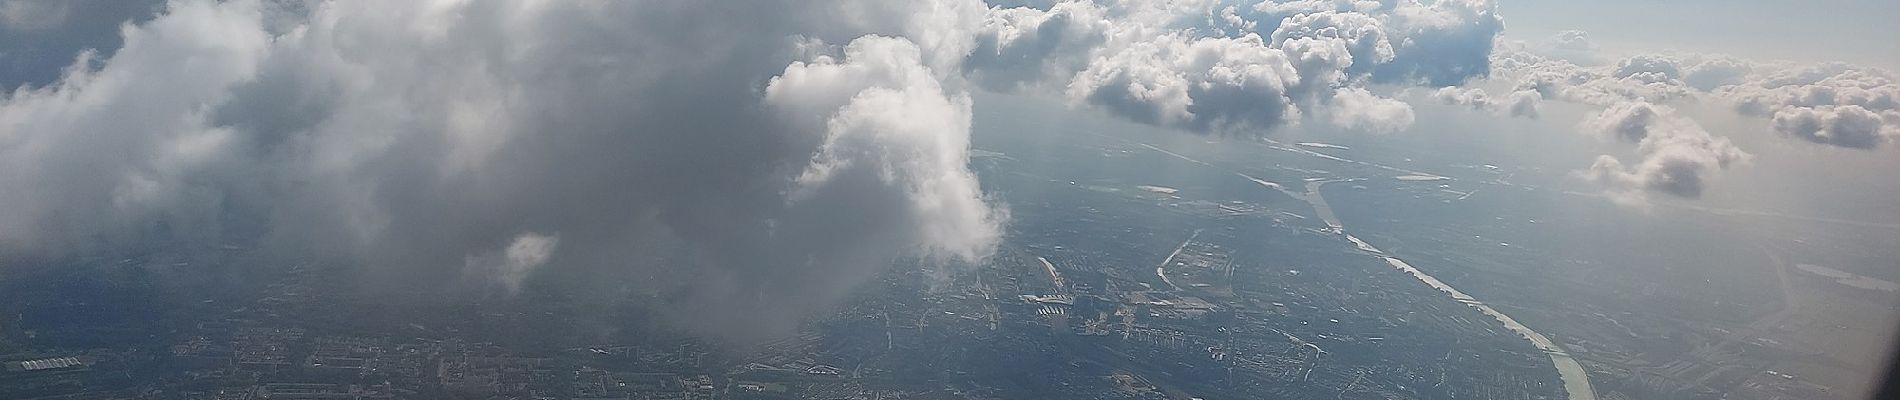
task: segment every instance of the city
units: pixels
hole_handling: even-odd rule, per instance
[[[736,2],[448,0],[0,0],[0,400],[34,400],[678,400],[1127,399],[1154,400],[1854,400],[1900,396],[1900,385],[1877,392],[1900,330],[1900,108],[1900,53],[1889,52],[1900,2],[1437,0],[758,0]]]
[[[350,297],[346,269],[314,263],[278,269],[257,292],[203,293],[204,299],[143,299],[137,281],[65,282],[53,270],[39,275],[41,289],[7,290],[15,315],[6,336],[8,368],[1,391],[11,398],[578,398],[661,399],[753,398],[864,399],[943,398],[1404,398],[1556,399],[1568,396],[1551,356],[1468,300],[1426,284],[1367,242],[1396,246],[1408,257],[1431,257],[1378,230],[1347,235],[1334,217],[1320,214],[1298,187],[1335,189],[1449,201],[1470,196],[1461,179],[1339,179],[1352,163],[1290,151],[1270,165],[1240,166],[1240,178],[1191,156],[1145,143],[1036,149],[1077,167],[1052,171],[1024,165],[1007,151],[991,151],[974,162],[1000,194],[1034,193],[1036,201],[1015,201],[1007,246],[979,265],[938,265],[907,259],[866,285],[833,314],[802,325],[796,335],[738,347],[663,328],[631,298],[616,306],[578,306],[560,293],[526,292],[517,297],[478,299],[471,305],[426,302],[389,306]],[[1708,387],[1739,386],[1788,398],[1829,398],[1826,384],[1765,369],[1768,361],[1805,352],[1782,326],[1783,312],[1726,325],[1722,321],[1662,322],[1670,309],[1612,319],[1610,304],[1576,304],[1605,323],[1557,324],[1533,309],[1550,306],[1524,298],[1503,309],[1549,333],[1588,369],[1599,398],[1702,398]],[[1678,361],[1657,364],[1648,337],[1727,332]],[[149,270],[192,267],[157,254],[148,258],[94,261],[89,266],[129,280]],[[96,290],[104,304],[72,303],[44,290]],[[1145,179],[1143,169],[1206,168],[1200,173]],[[608,314],[620,325],[603,331],[577,326]],[[1094,169],[1085,158],[1115,159],[1124,170]],[[110,322],[62,320],[118,311]],[[1491,243],[1501,249],[1536,245],[1528,235],[1514,243]],[[1348,206],[1344,220],[1359,221],[1364,212]],[[1813,279],[1794,276],[1787,285],[1814,285]],[[1373,164],[1356,173],[1393,173]],[[1855,301],[1839,296],[1801,301]],[[136,347],[101,346],[126,339]]]

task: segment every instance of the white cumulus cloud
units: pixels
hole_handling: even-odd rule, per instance
[[[0,107],[0,233],[0,254],[51,257],[140,248],[156,240],[202,247],[238,242],[287,259],[336,258],[415,291],[450,290],[468,274],[511,290],[528,290],[531,275],[562,269],[576,274],[668,277],[625,281],[664,299],[680,325],[717,332],[778,332],[838,301],[854,285],[904,256],[949,262],[981,259],[993,248],[1007,214],[984,197],[967,167],[970,101],[961,90],[937,83],[957,76],[984,7],[970,2],[826,4],[758,2],[745,5],[481,1],[447,2],[330,1],[299,8],[252,0],[176,0],[152,21],[126,27],[124,45],[108,58],[80,59],[54,84],[10,93]],[[824,43],[850,43],[839,55]]]
[[[1629,165],[1610,155],[1600,156],[1591,167],[1579,173],[1585,178],[1605,186],[1616,199],[1640,204],[1648,193],[1657,192],[1687,198],[1698,198],[1712,179],[1721,172],[1753,157],[1732,144],[1728,139],[1714,136],[1694,121],[1678,114],[1672,108],[1641,102],[1625,102],[1612,105],[1588,117],[1582,124],[1583,131],[1611,140],[1637,144],[1638,161]]]

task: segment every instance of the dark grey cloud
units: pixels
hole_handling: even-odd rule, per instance
[[[996,240],[1006,213],[983,196],[966,166],[970,106],[967,94],[939,83],[955,74],[931,64],[961,58],[969,42],[931,29],[976,15],[942,4],[805,4],[801,2],[698,3],[326,2],[304,9],[282,9],[278,3],[174,1],[161,16],[126,29],[121,50],[79,65],[51,86],[10,94],[0,110],[0,204],[0,254],[52,256],[130,249],[157,242],[216,244],[250,240],[283,258],[342,256],[417,291],[463,282],[514,290],[541,268],[620,269],[669,278],[644,282],[686,326],[729,334],[779,331],[839,300],[854,285],[903,256],[948,262],[984,258]],[[658,236],[681,247],[636,258],[628,251]]]
[[[0,0],[0,91],[9,91],[22,86],[41,86],[55,81],[65,67],[71,65],[81,52],[90,50],[102,57],[109,56],[121,45],[119,31],[123,23],[148,21],[162,7],[162,0]]]
[[[1490,1],[1280,4],[1292,9],[1208,9],[1205,3],[1063,2],[1037,8],[990,8],[977,1],[539,2],[472,0],[450,2],[175,0],[142,18],[71,10],[61,26],[13,25],[10,30],[60,32],[86,21],[130,22],[98,53],[64,49],[63,74],[5,96],[0,108],[0,234],[0,256],[54,257],[127,251],[158,243],[243,244],[288,261],[321,256],[357,264],[404,290],[527,290],[545,270],[620,274],[684,326],[715,332],[774,333],[835,304],[857,284],[901,258],[946,264],[980,260],[993,250],[1008,212],[982,193],[967,165],[971,86],[1047,92],[1136,121],[1191,131],[1254,134],[1308,120],[1367,131],[1398,131],[1413,122],[1411,107],[1368,88],[1374,82],[1452,84],[1488,73],[1491,44],[1502,25]]]
[[[1062,84],[1088,63],[1093,49],[1107,45],[1111,28],[1105,8],[1092,2],[1062,2],[1044,9],[1024,7],[1000,8],[987,12],[982,29],[975,32],[976,45],[963,66],[964,71],[975,81],[991,89],[1009,91],[1029,88],[1024,86]]]
[[[1390,25],[1396,29],[1394,61],[1376,67],[1373,76],[1381,81],[1422,83],[1435,86],[1445,86],[1461,84],[1474,78],[1488,76],[1491,72],[1491,54],[1498,36],[1504,28],[1503,19],[1497,13],[1496,2],[1488,0],[1440,0],[1427,5],[1402,2],[1395,9]]]

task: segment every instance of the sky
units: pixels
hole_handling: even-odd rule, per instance
[[[1020,94],[1156,128],[1158,134],[1237,138],[1322,129],[1386,135],[1430,135],[1414,125],[1422,112],[1457,112],[1505,121],[1535,121],[1533,135],[1592,138],[1602,151],[1569,166],[1575,181],[1636,213],[1666,201],[1898,221],[1895,142],[1900,135],[1900,91],[1890,72],[1891,6],[1873,3],[1785,5],[1781,2],[1517,2],[1508,0],[1080,1],[988,4],[976,0],[695,2],[259,0],[94,1],[0,0],[0,220],[0,269],[35,260],[137,251],[159,244],[213,248],[237,243],[288,260],[325,256],[365,266],[397,286],[514,293],[543,269],[603,269],[652,277],[643,289],[668,302],[681,326],[713,332],[775,331],[842,300],[853,286],[900,258],[943,264],[979,262],[995,250],[1009,221],[1009,205],[984,191],[967,164],[976,93]]]
[[[1891,39],[1897,31],[1891,20],[1900,13],[1900,3],[1874,0],[1826,0],[1804,1],[1764,0],[1610,0],[1587,1],[1521,0],[1499,2],[1500,12],[1509,17],[1510,27],[1504,37],[1515,40],[1540,40],[1566,30],[1583,30],[1608,50],[1627,53],[1660,51],[1669,49],[1726,54],[1758,60],[1788,60],[1802,62],[1845,62],[1893,70],[1900,69],[1900,52],[1893,49]]]

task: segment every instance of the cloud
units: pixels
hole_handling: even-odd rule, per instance
[[[749,262],[790,264],[776,269],[747,272],[762,274],[693,289],[697,292],[714,294],[709,302],[753,296],[758,300],[737,302],[738,306],[801,310],[776,316],[753,313],[698,314],[696,324],[711,324],[719,330],[745,326],[762,317],[788,324],[840,301],[848,290],[903,255],[942,261],[977,261],[991,253],[999,241],[1006,210],[984,198],[973,173],[967,170],[972,100],[965,94],[946,91],[921,61],[919,47],[904,39],[869,35],[852,41],[838,58],[822,56],[810,62],[796,62],[771,81],[765,92],[765,104],[780,111],[788,125],[811,124],[809,130],[822,133],[823,139],[786,194],[785,212],[768,223],[770,246],[782,249],[766,258]],[[829,279],[815,280],[801,275],[819,272]],[[785,257],[802,253],[814,253],[825,257]],[[824,115],[821,126],[811,116]]]
[[[1493,100],[1485,90],[1477,88],[1454,86],[1446,86],[1433,91],[1431,97],[1441,104],[1466,106],[1476,110],[1514,117],[1537,118],[1540,114],[1539,110],[1543,97],[1539,92],[1533,89],[1520,89],[1512,92],[1500,100]]]
[[[1681,69],[1677,64],[1677,60],[1670,58],[1654,55],[1636,55],[1618,61],[1610,74],[1611,77],[1622,79],[1633,78],[1638,81],[1647,82],[1665,82],[1677,80],[1682,76]]]
[[[518,235],[503,248],[493,253],[476,256],[472,255],[464,258],[464,266],[470,273],[492,278],[512,293],[518,291],[523,281],[534,270],[548,263],[559,241],[559,236],[544,235],[530,232]]]
[[[1811,142],[1858,149],[1870,149],[1894,140],[1900,133],[1880,115],[1856,105],[1803,108],[1787,108],[1776,112],[1772,118],[1774,131]]]
[[[656,305],[681,326],[722,333],[776,333],[840,300],[856,284],[903,257],[959,263],[980,259],[993,249],[1007,213],[986,198],[967,169],[969,98],[942,83],[974,44],[948,28],[981,15],[947,3],[831,5],[779,2],[719,4],[334,1],[299,10],[256,1],[173,1],[163,15],[125,30],[124,45],[110,56],[77,62],[53,85],[12,93],[0,107],[0,204],[0,254],[53,257],[145,248],[156,242],[202,247],[236,242],[287,260],[323,258],[355,264],[404,291],[450,290],[467,278],[531,291],[533,275],[552,270],[608,276],[667,277],[620,281],[666,301]]]
[[[1209,38],[1191,39],[1176,37],[1141,43],[1093,63],[1075,77],[1068,88],[1070,97],[1138,122],[1204,132],[1266,130],[1281,126],[1299,112],[1286,91],[1299,82],[1298,72],[1284,52],[1268,48],[1258,35],[1239,38]]]
[[[1900,110],[1900,85],[1896,85],[1888,71],[1836,63],[1797,68],[1772,69],[1747,82],[1726,88],[1718,93],[1733,101],[1738,111],[1749,115],[1770,116],[1782,109],[1853,105],[1874,111]]]
[[[1604,107],[1620,102],[1636,100],[1655,103],[1664,103],[1692,96],[1694,92],[1677,80],[1680,72],[1673,60],[1654,58],[1627,59],[1610,66],[1596,67],[1585,67],[1560,59],[1542,56],[1523,49],[1514,49],[1500,52],[1498,62],[1501,78],[1518,81],[1517,90],[1534,90],[1543,98]]]
[[[1641,102],[1623,102],[1611,106],[1594,114],[1584,121],[1585,130],[1605,138],[1636,143],[1650,138],[1652,129],[1663,129],[1663,134],[1671,134],[1683,129],[1690,129],[1678,119],[1663,121],[1665,113],[1672,113],[1671,109]],[[1665,122],[1669,122],[1668,126],[1660,126]]]
[[[1887,71],[1835,63],[1798,68],[1769,69],[1742,83],[1720,87],[1714,94],[1733,103],[1738,113],[1769,118],[1773,131],[1809,142],[1854,149],[1872,150],[1891,142],[1900,134],[1900,87]]]
[[[990,88],[1001,90],[1028,89],[1023,86],[1066,81],[1089,62],[1095,49],[1106,45],[1112,28],[1103,8],[1091,2],[1060,2],[1045,10],[1022,7],[996,9],[986,13],[984,25],[974,33],[975,47],[962,67],[973,80]]]
[[[1543,98],[1541,94],[1533,90],[1517,90],[1508,95],[1503,110],[1506,114],[1514,117],[1537,118],[1540,116],[1540,111],[1541,103]]]
[[[1306,36],[1334,36],[1353,39],[1360,68],[1371,71],[1373,80],[1390,83],[1415,83],[1437,86],[1454,85],[1489,74],[1492,49],[1504,26],[1493,0],[1450,0],[1427,2],[1404,1],[1400,2],[1320,0],[1273,0],[1256,4],[1254,10],[1264,15],[1256,17],[1262,27],[1309,32]],[[1374,52],[1391,54],[1388,56],[1366,57]],[[1313,30],[1308,26],[1319,26],[1325,29]]]
[[[1758,63],[1720,55],[1688,54],[1638,54],[1604,67],[1585,67],[1562,59],[1543,56],[1519,47],[1501,50],[1497,56],[1502,77],[1517,80],[1519,89],[1535,90],[1546,98],[1604,107],[1627,102],[1665,104],[1680,101],[1711,101],[1730,104],[1741,115],[1761,117],[1772,131],[1809,142],[1845,148],[1871,150],[1886,144],[1900,127],[1893,115],[1900,115],[1900,88],[1887,71],[1838,63],[1828,63],[1803,67],[1782,63]],[[1447,94],[1441,102],[1460,103],[1455,94]]]
[[[1490,1],[1399,2],[1281,1],[1260,3],[1250,9],[1208,7],[1194,3],[1108,2],[1061,1],[1046,8],[993,8],[976,34],[976,45],[964,67],[967,75],[983,86],[1000,90],[1060,88],[1073,104],[1096,108],[1133,121],[1197,132],[1260,134],[1307,120],[1353,129],[1397,131],[1409,124],[1410,106],[1367,89],[1370,83],[1448,85],[1487,75],[1490,70],[1490,52],[1502,23]]]
[[[1587,32],[1579,30],[1565,30],[1553,35],[1549,40],[1551,48],[1559,50],[1586,52],[1594,52],[1600,47],[1589,38]]]
[[[57,86],[16,92],[0,103],[0,166],[9,172],[0,176],[0,202],[8,205],[0,214],[0,246],[78,250],[149,233],[186,236],[180,239],[213,240],[222,195],[198,174],[236,165],[225,153],[243,139],[239,133],[208,121],[204,108],[229,101],[228,89],[256,75],[270,40],[255,23],[259,10],[254,4],[236,3],[220,7],[201,4],[181,4],[166,18],[126,32],[125,44],[102,69],[92,70],[90,55],[82,55]],[[165,226],[147,224],[149,217],[164,217]]]
[[[1614,198],[1627,203],[1640,203],[1646,200],[1646,193],[1661,193],[1684,198],[1697,198],[1703,193],[1713,176],[1752,157],[1732,144],[1728,139],[1713,136],[1691,119],[1678,115],[1672,108],[1640,102],[1625,102],[1612,105],[1589,116],[1582,124],[1583,131],[1606,139],[1637,144],[1638,162],[1630,166],[1609,155],[1599,156],[1593,165],[1578,174],[1586,179],[1606,187]]]
[[[64,23],[71,11],[71,2],[60,0],[0,0],[0,31],[30,31],[50,29],[59,26]]]
[[[189,249],[238,244],[283,260],[320,259],[361,266],[374,280],[405,291],[536,290],[543,276],[599,276],[582,283],[641,293],[678,325],[707,332],[770,334],[835,305],[858,284],[901,259],[948,264],[980,261],[996,248],[1008,210],[985,195],[967,167],[972,87],[1047,93],[1130,120],[1194,132],[1254,135],[1308,121],[1367,131],[1401,131],[1414,121],[1409,104],[1381,95],[1383,85],[1451,85],[1489,74],[1492,44],[1502,24],[1491,1],[1277,3],[1275,7],[1214,9],[1200,2],[1061,2],[1046,8],[990,8],[975,0],[703,3],[458,1],[444,2],[173,0],[152,17],[124,24],[122,46],[79,56],[56,80],[12,91],[0,103],[0,256],[56,257],[133,251],[164,243]]]
[[[1715,56],[1693,64],[1683,71],[1682,81],[1690,87],[1704,91],[1709,91],[1742,83],[1753,68],[1751,64],[1745,61],[1730,57],[1722,56]]]
[[[71,64],[76,54],[89,50],[101,58],[108,57],[121,45],[120,28],[124,23],[149,21],[157,12],[163,0],[0,0],[0,92],[10,92],[21,86],[44,86],[59,78],[62,68]]]
[[[1504,29],[1503,19],[1497,14],[1496,3],[1490,0],[1441,0],[1429,4],[1401,2],[1393,8],[1388,20],[1394,31],[1395,55],[1392,61],[1375,67],[1374,78],[1390,82],[1419,82],[1436,86],[1461,84],[1475,77],[1490,75],[1490,58],[1497,36]]]
[[[1376,96],[1361,88],[1342,88],[1335,92],[1330,101],[1331,121],[1335,126],[1372,132],[1395,132],[1410,126],[1414,120],[1414,114],[1410,106],[1397,100]]]
[[[1322,40],[1338,44],[1348,52],[1345,56],[1333,57],[1347,64],[1342,66],[1331,66],[1343,74],[1349,72],[1355,75],[1368,74],[1374,66],[1392,62],[1397,55],[1382,20],[1365,13],[1351,12],[1324,11],[1320,12],[1295,14],[1283,20],[1271,35],[1270,41],[1280,47],[1285,47],[1289,41],[1305,41]]]

